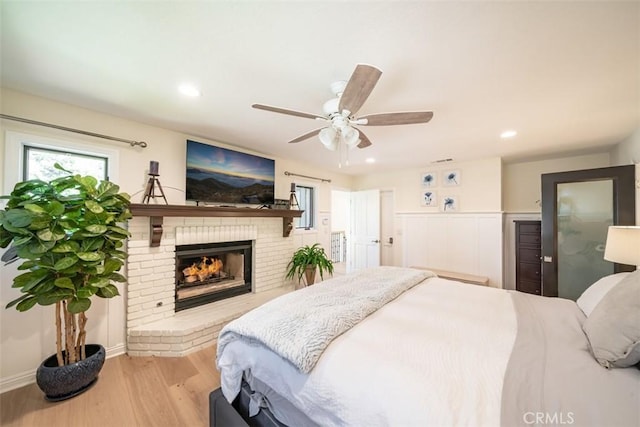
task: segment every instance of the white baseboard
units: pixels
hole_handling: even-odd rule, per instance
[[[9,377],[0,378],[0,394],[22,387],[32,384],[36,382],[36,374],[37,366],[34,369],[13,375]],[[126,348],[124,344],[120,344],[106,349],[106,358],[114,357],[126,353]]]
[[[35,383],[35,378],[36,368],[34,370],[10,376],[10,377],[0,379],[0,393],[2,393],[16,389],[30,384]]]

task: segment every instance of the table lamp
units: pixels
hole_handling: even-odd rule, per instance
[[[604,256],[605,260],[622,264],[640,266],[640,226],[609,226],[608,231]]]

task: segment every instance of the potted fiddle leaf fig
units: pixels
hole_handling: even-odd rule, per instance
[[[315,281],[316,269],[319,273],[322,280],[325,271],[332,275],[334,270],[333,262],[327,256],[321,245],[317,243],[310,246],[307,245],[296,250],[291,259],[287,267],[288,270],[285,278],[292,279],[296,277],[299,282],[304,275],[307,285],[312,285]]]
[[[45,360],[36,372],[36,380],[48,400],[62,400],[76,395],[90,387],[95,381],[104,361],[105,353],[103,345],[86,344],[87,313],[94,297],[111,298],[120,294],[114,282],[126,282],[125,277],[118,273],[127,255],[122,249],[129,232],[121,226],[131,217],[129,195],[120,192],[117,185],[108,181],[99,182],[95,177],[75,175],[56,164],[56,168],[68,175],[48,181],[30,180],[18,183],[10,195],[1,197],[7,201],[4,210],[0,210],[0,248],[11,246],[2,259],[6,261],[11,258],[23,260],[17,270],[25,271],[14,278],[13,287],[19,289],[23,295],[7,304],[7,308],[14,307],[21,312],[26,312],[36,305],[55,306],[53,321],[56,326],[56,354]]]

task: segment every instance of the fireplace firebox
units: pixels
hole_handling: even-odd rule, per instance
[[[175,312],[231,297],[251,292],[252,262],[252,241],[236,241],[230,242],[184,245],[176,246],[176,265]]]

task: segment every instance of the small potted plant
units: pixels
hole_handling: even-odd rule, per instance
[[[316,269],[323,280],[325,271],[332,275],[334,270],[333,263],[327,256],[323,248],[317,243],[311,246],[307,245],[296,250],[291,259],[287,267],[288,270],[285,278],[292,279],[296,277],[299,282],[305,276],[307,285],[312,285],[315,281]]]
[[[131,218],[128,194],[119,192],[119,187],[108,181],[98,182],[94,177],[73,175],[56,163],[56,168],[70,174],[50,181],[31,180],[18,183],[10,195],[0,197],[8,201],[4,210],[0,210],[0,248],[11,246],[2,259],[9,262],[18,258],[24,260],[18,269],[27,271],[13,278],[13,287],[20,289],[22,295],[8,304],[7,308],[15,306],[18,311],[27,311],[36,305],[55,305],[55,316],[57,352],[42,363],[36,373],[36,380],[48,400],[62,400],[76,395],[89,388],[95,381],[104,361],[105,353],[103,345],[85,344],[87,316],[93,297],[111,298],[120,294],[112,282],[126,282],[125,278],[118,272],[124,264],[126,253],[121,249],[130,233],[119,225]]]

